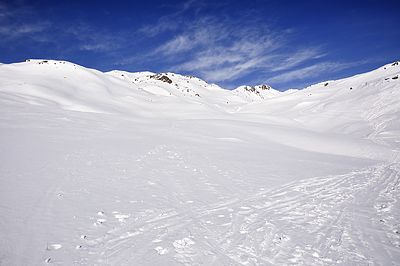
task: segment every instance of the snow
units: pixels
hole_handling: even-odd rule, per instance
[[[48,60],[31,60],[23,63],[0,65],[0,134],[1,138],[0,169],[0,265],[9,265],[336,265],[399,265],[400,259],[400,119],[400,85],[398,64],[389,64],[371,72],[340,80],[323,82],[298,91],[280,92],[271,89],[262,91],[263,98],[242,89],[228,91],[199,79],[172,73],[163,73],[172,83],[154,78],[152,72],[131,73],[120,71],[104,73],[68,62]]]

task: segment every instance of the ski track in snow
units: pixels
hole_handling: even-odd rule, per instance
[[[394,154],[392,163],[378,165],[344,175],[313,178],[287,184],[276,189],[263,192],[245,199],[234,199],[200,207],[193,207],[190,203],[182,203],[180,208],[172,208],[161,211],[150,210],[137,214],[114,216],[121,221],[120,225],[107,231],[100,237],[92,240],[89,235],[83,239],[82,246],[90,250],[80,263],[103,265],[129,265],[135,262],[146,264],[163,265],[174,263],[186,265],[266,265],[287,264],[314,265],[373,264],[378,261],[382,265],[397,265],[400,260],[400,205],[398,201],[400,194],[399,156]],[[378,251],[371,254],[371,249]]]

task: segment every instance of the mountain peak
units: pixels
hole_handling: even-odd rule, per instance
[[[234,90],[234,93],[238,95],[247,99],[251,99],[251,101],[263,99],[266,99],[275,97],[281,94],[282,93],[278,91],[273,89],[270,86],[263,84],[262,85],[252,86],[243,85]]]

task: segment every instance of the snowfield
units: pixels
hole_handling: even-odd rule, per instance
[[[105,73],[67,62],[48,60],[28,60],[22,63],[0,65],[0,137],[0,265],[400,265],[400,63],[389,64],[371,72],[340,80],[323,82],[298,91],[279,92],[267,86],[243,86],[231,92],[197,78],[168,73],[110,71]]]

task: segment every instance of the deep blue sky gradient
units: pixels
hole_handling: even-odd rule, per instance
[[[54,59],[70,61],[87,67],[105,71],[116,69],[130,71],[172,72],[196,76],[227,89],[233,89],[243,84],[250,85],[267,84],[278,90],[294,88],[300,89],[312,84],[326,80],[342,78],[369,71],[391,62],[400,60],[400,0],[328,1],[288,1],[280,0],[217,1],[203,0],[175,1],[69,1],[29,0],[0,1],[0,62],[5,63],[21,62],[28,58]]]

